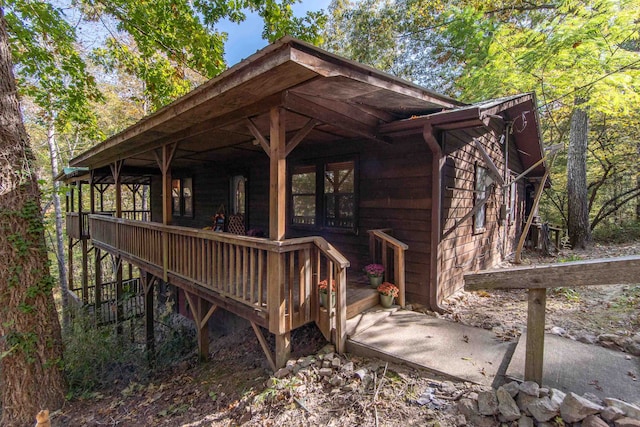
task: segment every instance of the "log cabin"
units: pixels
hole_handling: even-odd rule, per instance
[[[546,170],[534,94],[520,94],[470,105],[333,54],[288,36],[261,50],[186,95],[72,159],[62,178],[71,184],[67,217],[70,271],[74,268],[73,252],[81,251],[81,284],[70,284],[81,302],[94,305],[97,318],[113,314],[115,321],[128,314],[120,299],[128,291],[139,295],[147,326],[147,343],[153,346],[153,290],[170,284],[183,311],[187,310],[197,326],[199,354],[205,358],[208,352],[207,322],[217,308],[249,320],[272,368],[284,365],[291,351],[291,331],[313,321],[341,353],[346,348],[345,320],[378,303],[377,291],[363,283],[363,266],[374,261],[385,266],[385,279],[400,287],[398,305],[419,304],[437,311],[442,300],[463,286],[463,273],[488,268],[512,254],[526,215],[532,210],[532,194]],[[326,308],[319,303],[318,283],[325,279],[336,284]],[[105,281],[105,258],[112,260],[113,281]],[[106,190],[113,191],[110,210],[103,205]],[[274,334],[274,351],[263,333]]]

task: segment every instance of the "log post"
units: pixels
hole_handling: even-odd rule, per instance
[[[147,359],[150,367],[155,367],[155,344],[154,321],[154,286],[156,279],[154,276],[147,272],[141,272],[141,278],[144,294],[144,306],[146,345]]]
[[[96,325],[100,325],[102,323],[101,302],[102,278],[102,260],[101,251],[98,247],[94,247],[95,265],[95,282],[94,293],[95,297],[94,308],[96,321]]]
[[[270,110],[270,137],[269,146],[270,168],[270,194],[269,233],[270,239],[280,241],[285,239],[286,211],[286,141],[284,112],[281,108],[275,107]],[[290,355],[291,349],[290,332],[286,325],[284,281],[284,260],[280,253],[271,252],[268,256],[268,305],[270,313],[270,329],[275,335],[276,350],[275,355],[275,363],[278,368],[284,366]]]
[[[528,307],[525,368],[524,377],[525,381],[534,381],[541,386],[543,378],[544,333],[545,327],[546,289],[542,288],[528,289]]]
[[[123,268],[122,257],[118,255],[115,257],[116,269],[115,273],[116,297],[116,328],[118,335],[122,334],[123,330],[122,323],[124,319],[123,306]],[[115,185],[115,218],[122,218],[122,185],[121,172],[124,161],[117,161],[111,165],[111,170]],[[118,242],[119,234],[118,228],[116,223],[116,242]]]

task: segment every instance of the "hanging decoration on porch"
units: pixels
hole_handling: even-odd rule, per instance
[[[215,216],[213,218],[214,227],[213,225],[213,231],[219,232],[223,232],[224,231],[225,221],[225,209],[224,204],[221,204],[217,211]]]

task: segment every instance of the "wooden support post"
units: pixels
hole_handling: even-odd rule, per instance
[[[527,235],[531,226],[534,217],[537,211],[538,205],[542,195],[544,188],[545,183],[548,178],[550,171],[550,167],[548,167],[545,172],[540,182],[535,194],[533,204],[528,218],[527,219],[526,223],[521,235],[515,252],[514,261],[517,265],[521,263],[521,255]]]
[[[270,110],[270,188],[269,234],[271,240],[282,240],[285,238],[286,188],[286,150],[284,110],[275,107]]]
[[[122,334],[123,330],[122,324],[124,320],[123,305],[123,264],[121,256],[115,256],[116,269],[115,276],[116,292],[116,328],[118,335]],[[115,185],[115,218],[122,218],[122,188],[121,171],[124,161],[117,161],[111,165],[111,170]],[[116,242],[118,242],[119,229],[116,226]]]
[[[94,247],[95,265],[95,284],[94,293],[95,297],[94,312],[96,320],[96,324],[100,325],[102,322],[101,302],[102,280],[102,260],[101,251],[98,247]]]
[[[73,248],[74,246],[72,237],[68,237],[68,267],[67,265],[68,271],[68,289],[73,291],[74,287],[74,283],[73,276],[74,278],[73,261]],[[82,299],[84,303],[84,295]],[[83,291],[84,294],[84,288]]]
[[[154,321],[154,285],[157,279],[148,272],[142,272],[141,277],[144,293],[144,311],[145,321],[146,343],[147,358],[149,366],[154,367],[155,365],[155,344]]]
[[[346,315],[347,311],[346,296],[347,277],[345,268],[339,268],[338,272],[335,278],[339,286],[337,290],[336,297],[337,297],[335,314],[336,318],[335,325],[336,335],[335,339],[336,351],[341,354],[346,352],[346,341],[347,337],[346,330]]]
[[[276,367],[279,368],[284,367],[291,354],[291,332],[285,332],[284,334],[275,334],[275,359]]]
[[[199,296],[192,295],[185,290],[184,294],[186,298],[196,325],[197,335],[199,360],[204,361],[208,360],[209,354],[209,342],[208,321],[217,308],[217,305],[213,305],[207,300]],[[193,301],[195,297],[197,300]]]
[[[154,151],[156,160],[161,170],[162,176],[162,211],[163,225],[171,225],[172,220],[171,199],[172,184],[171,163],[177,147],[177,143],[163,145],[160,156]],[[168,249],[169,245],[168,240],[168,234],[164,230],[162,234],[163,272],[163,281],[168,282]]]
[[[525,381],[534,381],[542,387],[543,373],[544,336],[545,324],[546,289],[542,288],[528,290],[528,307],[527,330],[526,345],[525,368],[524,377]]]
[[[267,342],[259,327],[256,323],[252,322],[251,321],[251,325],[265,355],[266,355],[268,361],[271,368],[274,372],[277,370],[276,363],[270,350]]]
[[[121,335],[123,331],[123,327],[122,324],[124,320],[123,309],[123,302],[122,298],[123,290],[123,277],[122,258],[119,256],[115,257],[116,267],[116,275],[115,279],[116,291],[116,301],[115,299],[116,307],[116,326],[117,334]]]
[[[89,292],[88,264],[88,243],[87,239],[81,239],[82,261],[82,269],[81,276],[82,294],[83,292],[82,299],[84,304],[90,303],[88,298]],[[74,272],[71,269],[71,258],[70,260],[70,278]]]
[[[197,309],[198,315],[197,322],[198,320],[198,353],[200,361],[207,361],[209,357],[209,341],[208,320],[208,316],[205,320],[205,316],[211,307],[211,302],[199,297]]]
[[[270,110],[270,135],[269,146],[270,168],[270,192],[269,233],[270,239],[279,241],[285,239],[286,191],[286,142],[284,112],[281,108],[275,107]],[[290,355],[291,348],[290,331],[287,326],[284,285],[284,261],[282,255],[271,251],[268,255],[268,300],[270,331],[275,334],[275,363],[277,368],[284,366]]]
[[[405,255],[404,250],[396,247],[394,251],[394,261],[395,283],[399,287],[398,304],[402,307],[404,307],[406,303],[405,294]]]

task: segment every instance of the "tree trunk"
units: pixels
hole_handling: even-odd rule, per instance
[[[56,180],[58,173],[58,151],[55,139],[55,129],[53,121],[51,119],[48,126],[47,139],[51,161],[51,165],[53,188],[53,201],[55,216],[56,242],[56,255],[58,270],[58,275],[61,292],[61,294],[64,328],[69,327],[69,314],[68,310],[69,304],[69,300],[67,274],[67,269],[65,261],[63,226],[63,218],[59,191],[60,189],[60,182]]]
[[[40,205],[40,195],[35,174],[34,161],[23,122],[18,99],[3,9],[0,7],[0,258],[4,266],[0,269],[0,337],[0,354],[4,354],[0,362],[0,381],[2,389],[2,418],[0,424],[4,426],[17,426],[32,425],[36,414],[43,408],[54,410],[59,409],[64,401],[64,381],[60,368],[62,357],[61,333],[52,293],[54,281],[50,275]]]
[[[640,222],[640,195],[637,199],[636,203],[635,216],[636,221]],[[640,186],[640,162],[636,163],[636,183],[639,188]],[[636,146],[637,150],[638,158],[640,158],[640,141],[638,141]]]
[[[568,233],[570,245],[575,249],[580,248],[584,249],[591,242],[591,233],[589,221],[586,170],[586,162],[588,135],[588,118],[586,110],[580,107],[581,101],[577,101],[571,117],[568,153],[567,154],[567,169]]]

